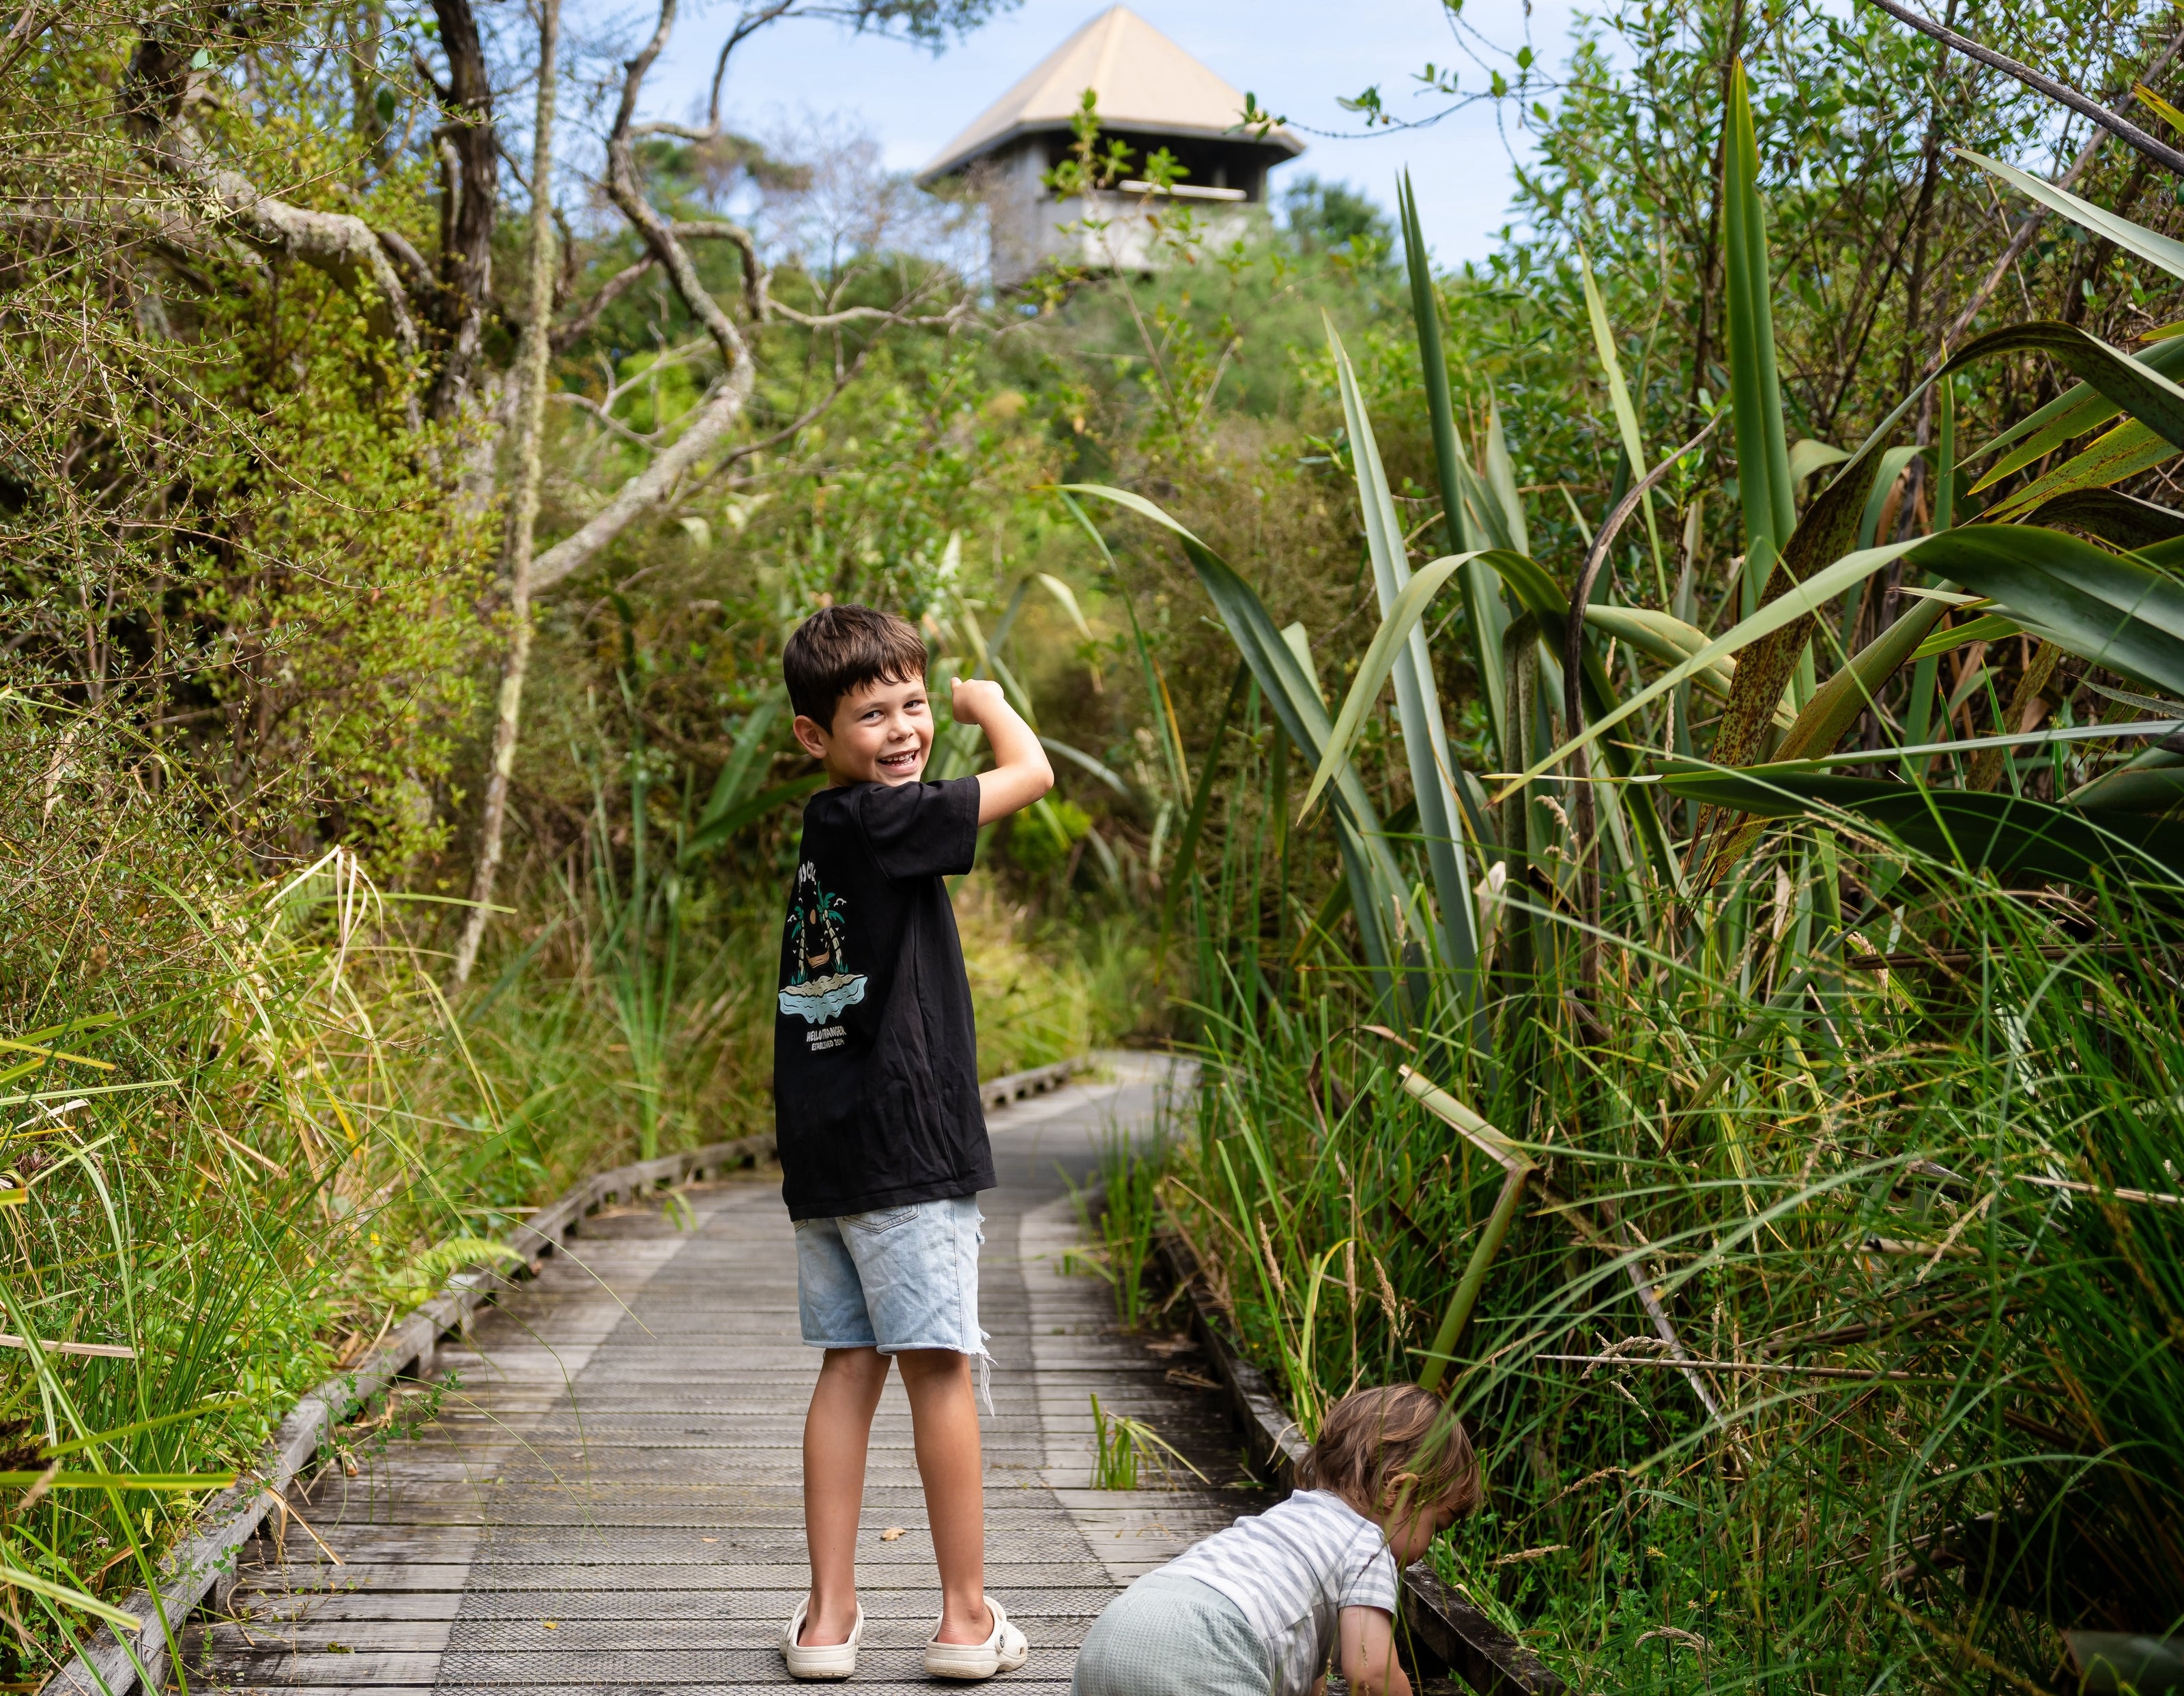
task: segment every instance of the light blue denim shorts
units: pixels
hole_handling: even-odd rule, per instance
[[[937,1348],[984,1358],[986,1335],[978,1325],[978,1260],[983,1220],[974,1196],[929,1201],[850,1215],[796,1221],[799,1301],[803,1342],[820,1348],[876,1347],[883,1354]]]

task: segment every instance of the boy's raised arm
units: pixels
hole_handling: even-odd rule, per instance
[[[978,774],[980,789],[979,825],[983,826],[1007,817],[1043,797],[1052,787],[1055,774],[1034,731],[1006,700],[1000,684],[990,680],[956,678],[952,683],[951,711],[956,722],[976,724],[983,730],[994,753],[994,768]]]

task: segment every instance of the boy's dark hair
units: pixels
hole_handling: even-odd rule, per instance
[[[794,711],[832,733],[834,711],[843,696],[871,683],[902,683],[927,675],[929,651],[916,628],[897,615],[854,604],[825,607],[806,620],[788,639],[782,656],[783,676]]]
[[[1300,1487],[1329,1490],[1369,1518],[1396,1506],[1424,1507],[1454,1499],[1463,1514],[1474,1510],[1482,1497],[1479,1468],[1468,1435],[1458,1419],[1439,1398],[1416,1386],[1402,1385],[1357,1390],[1340,1399],[1324,1415],[1317,1439],[1297,1470]]]

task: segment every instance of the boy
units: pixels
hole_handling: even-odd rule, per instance
[[[934,734],[923,640],[904,619],[855,605],[825,608],[792,634],[782,657],[799,743],[826,767],[829,784],[808,803],[783,950],[776,1040],[775,1095],[784,1196],[795,1224],[802,1338],[826,1352],[804,1431],[805,1503],[812,1587],[783,1632],[783,1654],[794,1677],[839,1679],[854,1674],[865,1620],[855,1598],[854,1562],[870,1427],[891,1358],[900,1363],[943,1593],[942,1618],[924,1653],[928,1675],[974,1680],[1024,1665],[1027,1640],[983,1592],[982,1461],[972,1364],[989,1364],[977,1312],[978,1191],[995,1183],[978,1087],[975,1030],[967,974],[944,878],[971,871],[979,828],[1030,805],[1050,789],[1054,774],[1035,734],[991,681],[956,681],[952,717],[984,729],[996,763],[981,775],[927,785],[920,781]]]

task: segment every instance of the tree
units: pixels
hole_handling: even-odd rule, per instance
[[[286,8],[205,8],[173,13],[146,26],[131,54],[119,108],[143,161],[170,187],[159,209],[169,239],[199,247],[226,235],[238,237],[254,253],[313,265],[365,301],[374,327],[427,365],[426,415],[446,420],[471,397],[478,373],[492,287],[492,238],[499,216],[499,148],[487,56],[470,0],[435,0],[436,36],[446,65],[444,81],[421,53],[415,66],[437,102],[441,243],[437,260],[429,264],[400,228],[355,214],[312,209],[265,190],[224,153],[209,122],[226,104],[219,92],[227,59],[276,44],[297,20]]]
[[[1396,232],[1384,209],[1347,184],[1307,175],[1286,180],[1280,198],[1284,226],[1291,241],[1304,254],[1340,254],[1376,266],[1387,264],[1392,253]]]
[[[575,532],[545,550],[510,588],[519,624],[528,618],[528,600],[587,567],[640,516],[658,507],[722,444],[744,416],[759,377],[763,335],[770,326],[787,326],[833,338],[835,381],[800,416],[761,439],[730,450],[730,457],[797,433],[831,407],[861,368],[871,342],[846,351],[845,332],[887,327],[951,331],[970,316],[974,302],[949,279],[938,271],[890,304],[832,306],[813,312],[791,305],[772,290],[773,271],[748,228],[724,219],[681,220],[661,210],[639,162],[639,149],[662,138],[676,138],[694,148],[720,150],[738,142],[722,124],[722,88],[735,49],[762,29],[791,19],[827,20],[933,42],[973,26],[994,9],[1000,0],[774,0],[739,13],[716,54],[705,126],[638,120],[644,83],[677,29],[679,0],[663,0],[653,33],[625,66],[621,92],[606,145],[606,192],[641,246],[641,259],[616,275],[601,290],[627,291],[655,266],[710,343],[719,365],[706,395],[674,438]],[[454,963],[456,980],[468,978],[491,907],[521,712],[528,638],[526,628],[514,638],[504,665],[494,742],[471,889],[472,907]],[[741,259],[740,290],[732,310],[715,297],[693,256],[690,243],[727,243]],[[510,558],[530,560],[529,518]],[[596,322],[601,303],[596,300],[576,317]]]

